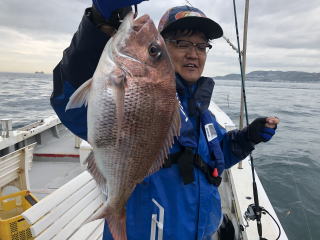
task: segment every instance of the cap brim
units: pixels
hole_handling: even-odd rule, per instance
[[[191,17],[186,17],[179,19],[172,23],[167,26],[162,32],[163,33],[167,32],[171,30],[182,29],[194,29],[199,30],[199,31],[204,33],[208,39],[216,39],[222,37],[223,33],[223,31],[220,25],[214,21],[208,18],[203,17],[199,17],[189,16]]]

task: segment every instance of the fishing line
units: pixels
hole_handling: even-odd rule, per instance
[[[192,7],[194,6],[187,0],[184,1]]]
[[[281,229],[277,221],[276,220],[266,209],[262,208],[262,212],[265,213],[267,213],[272,219],[276,224],[278,229],[279,233],[276,239],[277,240],[280,238],[281,234]]]

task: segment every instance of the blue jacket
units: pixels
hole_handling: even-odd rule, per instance
[[[150,239],[151,218],[153,214],[159,214],[159,209],[152,200],[154,200],[164,208],[164,240],[170,240],[185,239],[183,240],[208,239],[218,229],[222,214],[220,198],[217,187],[209,183],[201,170],[193,167],[193,182],[186,184],[183,183],[178,164],[172,164],[170,168],[163,168],[154,174],[148,177],[141,183],[137,185],[126,206],[127,220],[127,234],[129,240],[145,240]],[[221,175],[222,170],[229,168],[248,155],[254,148],[252,143],[247,140],[244,132],[236,130],[227,132],[218,124],[214,117],[207,109],[209,105],[214,83],[211,78],[201,78],[192,86],[188,86],[181,77],[177,74],[177,90],[183,111],[182,120],[190,119],[188,124],[182,124],[181,135],[175,142],[170,153],[176,153],[181,151],[186,147],[191,147],[195,154],[199,154],[202,159],[212,167],[218,167]],[[72,93],[84,82],[92,76],[102,51],[108,39],[105,34],[99,31],[90,20],[90,9],[87,9],[78,30],[75,34],[69,47],[64,51],[63,58],[54,70],[54,89],[51,99],[52,106],[64,125],[81,138],[86,139],[87,133],[86,108],[84,107],[65,112],[65,107]],[[223,165],[221,168],[221,156],[217,155],[209,143],[205,133],[203,120],[212,124],[217,134],[214,145],[223,155]],[[105,224],[104,239],[112,239],[107,226]]]

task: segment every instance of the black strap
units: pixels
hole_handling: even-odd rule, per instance
[[[193,168],[194,168],[193,164],[194,154],[190,148],[186,148],[182,153],[178,159],[177,161],[178,165],[184,184],[189,184],[193,182],[194,182],[194,175]]]
[[[169,154],[167,159],[166,159],[164,163],[163,168],[169,168],[173,165],[171,164],[176,164],[177,162],[177,160],[181,154],[181,152],[180,152],[173,154]]]
[[[219,176],[215,177],[211,174],[213,174],[213,170],[207,163],[203,161],[199,155],[196,155],[195,159],[194,157],[194,162],[195,166],[199,168],[205,175],[209,183],[214,185],[218,187],[221,183],[222,178]]]
[[[201,170],[205,175],[209,183],[214,185],[218,187],[220,185],[221,181],[221,177],[219,176],[215,177],[212,175],[213,171],[213,170],[207,163],[203,161],[199,155],[193,153],[191,148],[185,148],[185,150],[181,152],[173,154],[170,154],[166,160],[164,166],[162,167],[166,168],[170,168],[172,164],[178,164],[179,168],[184,184],[188,184],[193,182],[194,180],[194,175],[193,170],[194,166],[195,166]]]

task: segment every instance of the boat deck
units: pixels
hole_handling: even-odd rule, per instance
[[[75,148],[75,136],[73,135],[69,132],[68,132],[58,138],[54,138],[50,139],[50,143],[46,142],[46,144],[41,145],[41,144],[36,147],[34,154],[34,159],[36,160],[55,161],[75,161],[79,162],[79,148]]]
[[[41,161],[34,161],[31,171],[29,173],[29,177],[30,181],[31,191],[39,200],[43,198],[69,181],[81,173],[85,168],[81,166],[79,162],[71,161],[60,161],[55,162],[49,161],[51,162]]]
[[[79,157],[79,149],[75,147],[75,143],[74,136],[70,132],[58,138],[54,138],[45,144],[37,146],[34,152],[34,157],[31,169],[29,173],[31,192],[40,199],[44,197],[60,187],[81,173],[86,168],[80,164]]]

